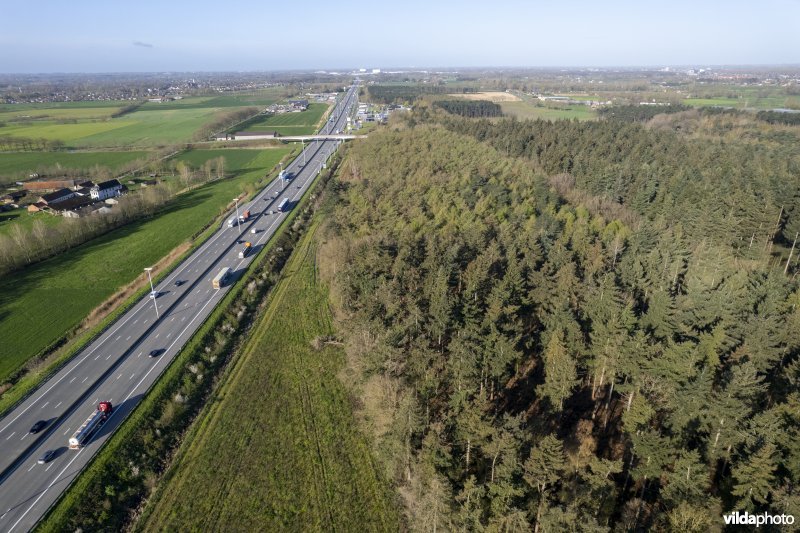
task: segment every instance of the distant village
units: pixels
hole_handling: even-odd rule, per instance
[[[44,212],[54,215],[70,218],[79,218],[94,214],[101,214],[110,213],[114,205],[118,203],[117,198],[129,190],[116,179],[109,180],[97,183],[89,180],[60,179],[46,181],[34,180],[16,183],[22,190],[11,191],[0,197],[0,210],[20,209],[24,198],[37,198],[32,202],[28,201],[26,209],[29,213]]]

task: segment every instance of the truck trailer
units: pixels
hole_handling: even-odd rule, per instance
[[[84,446],[106,421],[113,411],[113,407],[110,401],[100,401],[96,410],[78,429],[69,440],[69,449],[79,449]]]
[[[284,198],[280,203],[277,208],[278,212],[283,212],[287,210],[288,208],[289,200],[288,198]]]
[[[224,267],[212,281],[212,285],[214,289],[220,289],[224,285],[228,278],[230,271],[229,267]]]

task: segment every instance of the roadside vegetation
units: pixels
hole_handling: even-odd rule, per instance
[[[17,181],[25,181],[29,179],[29,175],[35,173],[42,178],[68,176],[92,178],[94,173],[109,177],[117,173],[123,173],[145,165],[150,153],[143,151],[95,151],[91,152],[28,152],[0,153],[0,184],[11,184]],[[30,191],[29,196],[36,193]]]
[[[340,530],[397,531],[398,519],[389,489],[374,467],[367,442],[356,429],[346,391],[336,376],[343,363],[343,349],[325,340],[333,338],[325,287],[319,283],[315,254],[314,225],[287,264],[287,275],[280,283],[265,314],[253,330],[230,375],[217,393],[218,398],[196,423],[197,427],[183,444],[176,461],[136,529],[142,531],[225,529],[235,522],[241,530],[300,530],[307,531]]]
[[[223,155],[216,151],[185,156],[200,165],[207,160],[229,157],[233,163],[223,166],[227,178],[196,187],[206,179],[202,170],[194,169],[175,178],[178,188],[190,187],[189,191],[170,198],[170,189],[147,188],[144,192],[166,200],[162,207],[145,216],[47,260],[28,267],[0,280],[0,356],[0,381],[6,381],[30,359],[47,351],[48,347],[70,332],[97,306],[120,288],[140,276],[143,268],[157,261],[181,243],[198,234],[226,209],[233,196],[255,190],[256,185],[291,149],[280,148],[262,151],[254,150],[231,150]],[[69,224],[69,231],[79,230],[81,224],[97,224],[98,220],[78,219],[76,225]],[[60,244],[44,238],[42,243],[54,246]]]

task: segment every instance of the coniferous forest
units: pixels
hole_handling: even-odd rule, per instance
[[[708,116],[689,111],[628,122],[607,119],[594,122],[467,119],[423,105],[348,148],[318,258],[349,359],[344,378],[352,387],[357,414],[372,438],[379,465],[398,490],[411,530],[510,531],[721,531],[723,513],[740,511],[800,514],[800,360],[800,319],[797,250],[791,250],[800,226],[800,130],[736,115]]]

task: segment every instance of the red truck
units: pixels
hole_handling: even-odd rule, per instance
[[[113,407],[110,401],[100,401],[96,410],[80,427],[69,440],[69,449],[78,449],[84,446],[106,421],[113,411]]]

